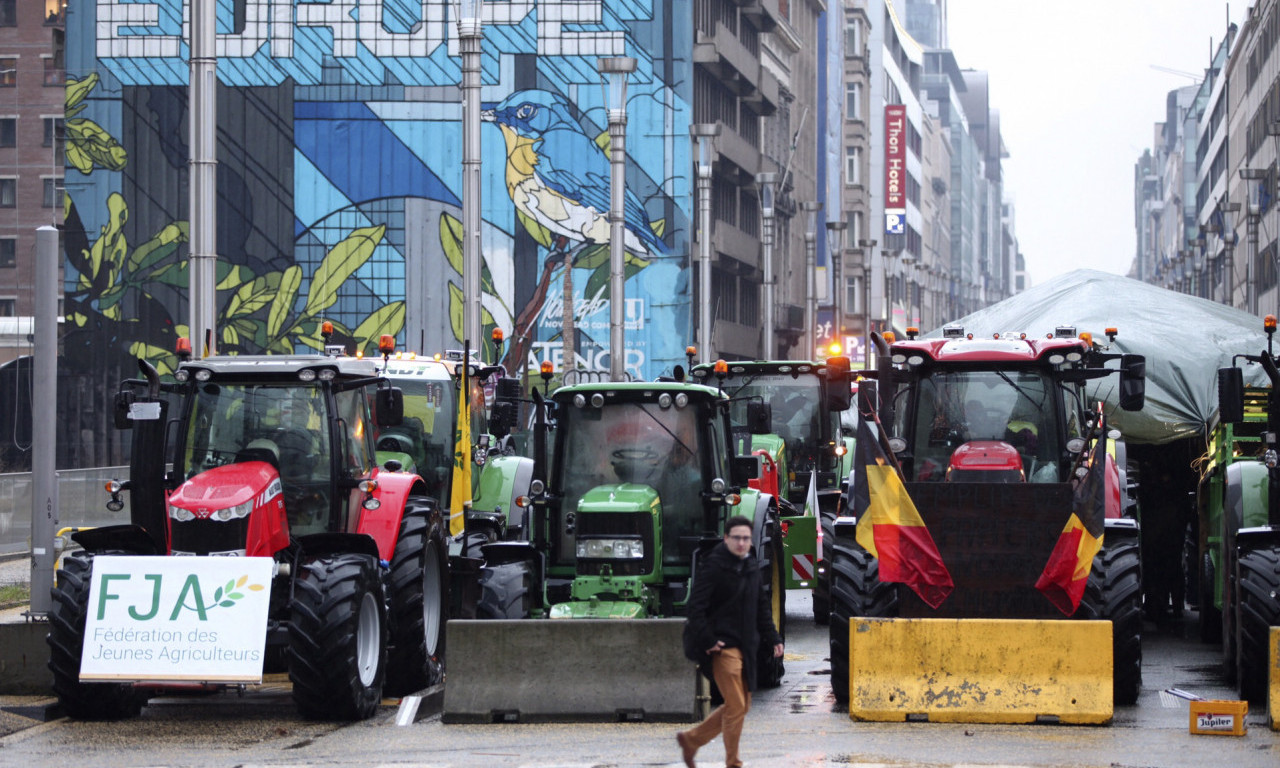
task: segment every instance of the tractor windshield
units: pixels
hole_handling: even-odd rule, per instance
[[[398,375],[398,371],[390,370],[388,375],[404,395],[403,421],[397,426],[380,428],[376,447],[381,451],[392,451],[408,455],[413,464],[405,468],[422,476],[429,486],[429,494],[437,498],[448,498],[452,472],[455,436],[455,421],[457,413],[457,388],[452,380],[436,380]]]
[[[1031,482],[1060,482],[1058,469],[1060,433],[1059,415],[1062,400],[1050,378],[1042,372],[1033,370],[970,370],[966,371],[936,371],[921,378],[914,389],[914,408],[898,408],[894,433],[911,441],[915,481],[943,481],[954,450],[969,441],[1002,441],[1014,447],[1019,453],[1027,480]]]
[[[747,398],[760,397],[771,406],[772,414],[770,432],[784,439],[790,454],[798,455],[821,435],[819,420],[823,417],[819,407],[822,401],[820,380],[814,375],[800,375],[793,377],[789,373],[731,376],[725,380],[724,389],[731,398],[731,422],[736,425],[746,424]]]

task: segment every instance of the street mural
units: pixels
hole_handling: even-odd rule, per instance
[[[346,344],[372,354],[380,334],[396,334],[399,346],[426,353],[462,348],[461,76],[454,4],[437,0],[217,0],[217,332],[220,352],[277,353],[320,348],[319,323],[331,319]],[[490,331],[499,326],[508,338],[501,360],[516,375],[547,361],[563,368],[564,273],[569,272],[578,365],[603,371],[609,368],[609,138],[600,57],[631,55],[639,60],[629,85],[625,216],[627,372],[649,380],[681,364],[690,335],[689,262],[692,12],[689,0],[646,2],[620,0],[483,2],[482,89],[482,318],[486,359],[494,359]],[[66,359],[134,374],[132,357],[145,357],[165,373],[175,365],[174,340],[187,334],[187,77],[189,0],[99,0],[67,7]]]

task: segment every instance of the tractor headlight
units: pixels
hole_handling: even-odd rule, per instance
[[[171,519],[180,522],[186,522],[195,519],[194,513],[189,510],[179,507],[170,505],[169,508],[169,515]]]
[[[213,512],[211,517],[218,521],[227,521],[238,518],[243,518],[248,517],[253,507],[253,498],[243,503]]]
[[[593,559],[640,559],[644,557],[644,548],[643,541],[637,538],[616,538],[614,539],[578,539],[576,543],[576,554],[578,558]]]

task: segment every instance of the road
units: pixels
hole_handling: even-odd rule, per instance
[[[1251,712],[1245,737],[1190,736],[1187,709],[1162,708],[1157,691],[1174,686],[1219,699],[1232,697],[1217,673],[1217,649],[1193,641],[1194,624],[1182,622],[1149,628],[1144,643],[1144,688],[1137,706],[1118,709],[1113,724],[1107,727],[853,722],[834,705],[829,684],[825,629],[812,624],[807,593],[791,592],[788,601],[789,630],[786,679],[780,689],[758,692],[743,741],[743,756],[752,768],[988,765],[1123,768],[1206,768],[1273,768],[1280,763],[1280,734],[1266,729],[1264,712]],[[0,762],[8,766],[44,766],[73,761],[102,768],[133,766],[212,768],[224,766],[384,766],[462,768],[498,766],[624,768],[680,765],[672,724],[445,725],[435,715],[398,727],[395,706],[388,704],[370,721],[350,725],[304,722],[295,715],[284,683],[257,688],[246,695],[155,699],[137,720],[114,723],[73,722],[63,719],[28,727],[0,738]],[[724,754],[718,740],[702,750],[700,766],[720,765]],[[41,700],[0,699],[0,708],[26,707],[29,715]]]

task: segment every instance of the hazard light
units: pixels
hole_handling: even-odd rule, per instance
[[[1267,314],[1264,319],[1264,332],[1269,335],[1275,333],[1277,326],[1277,319],[1275,315]]]

